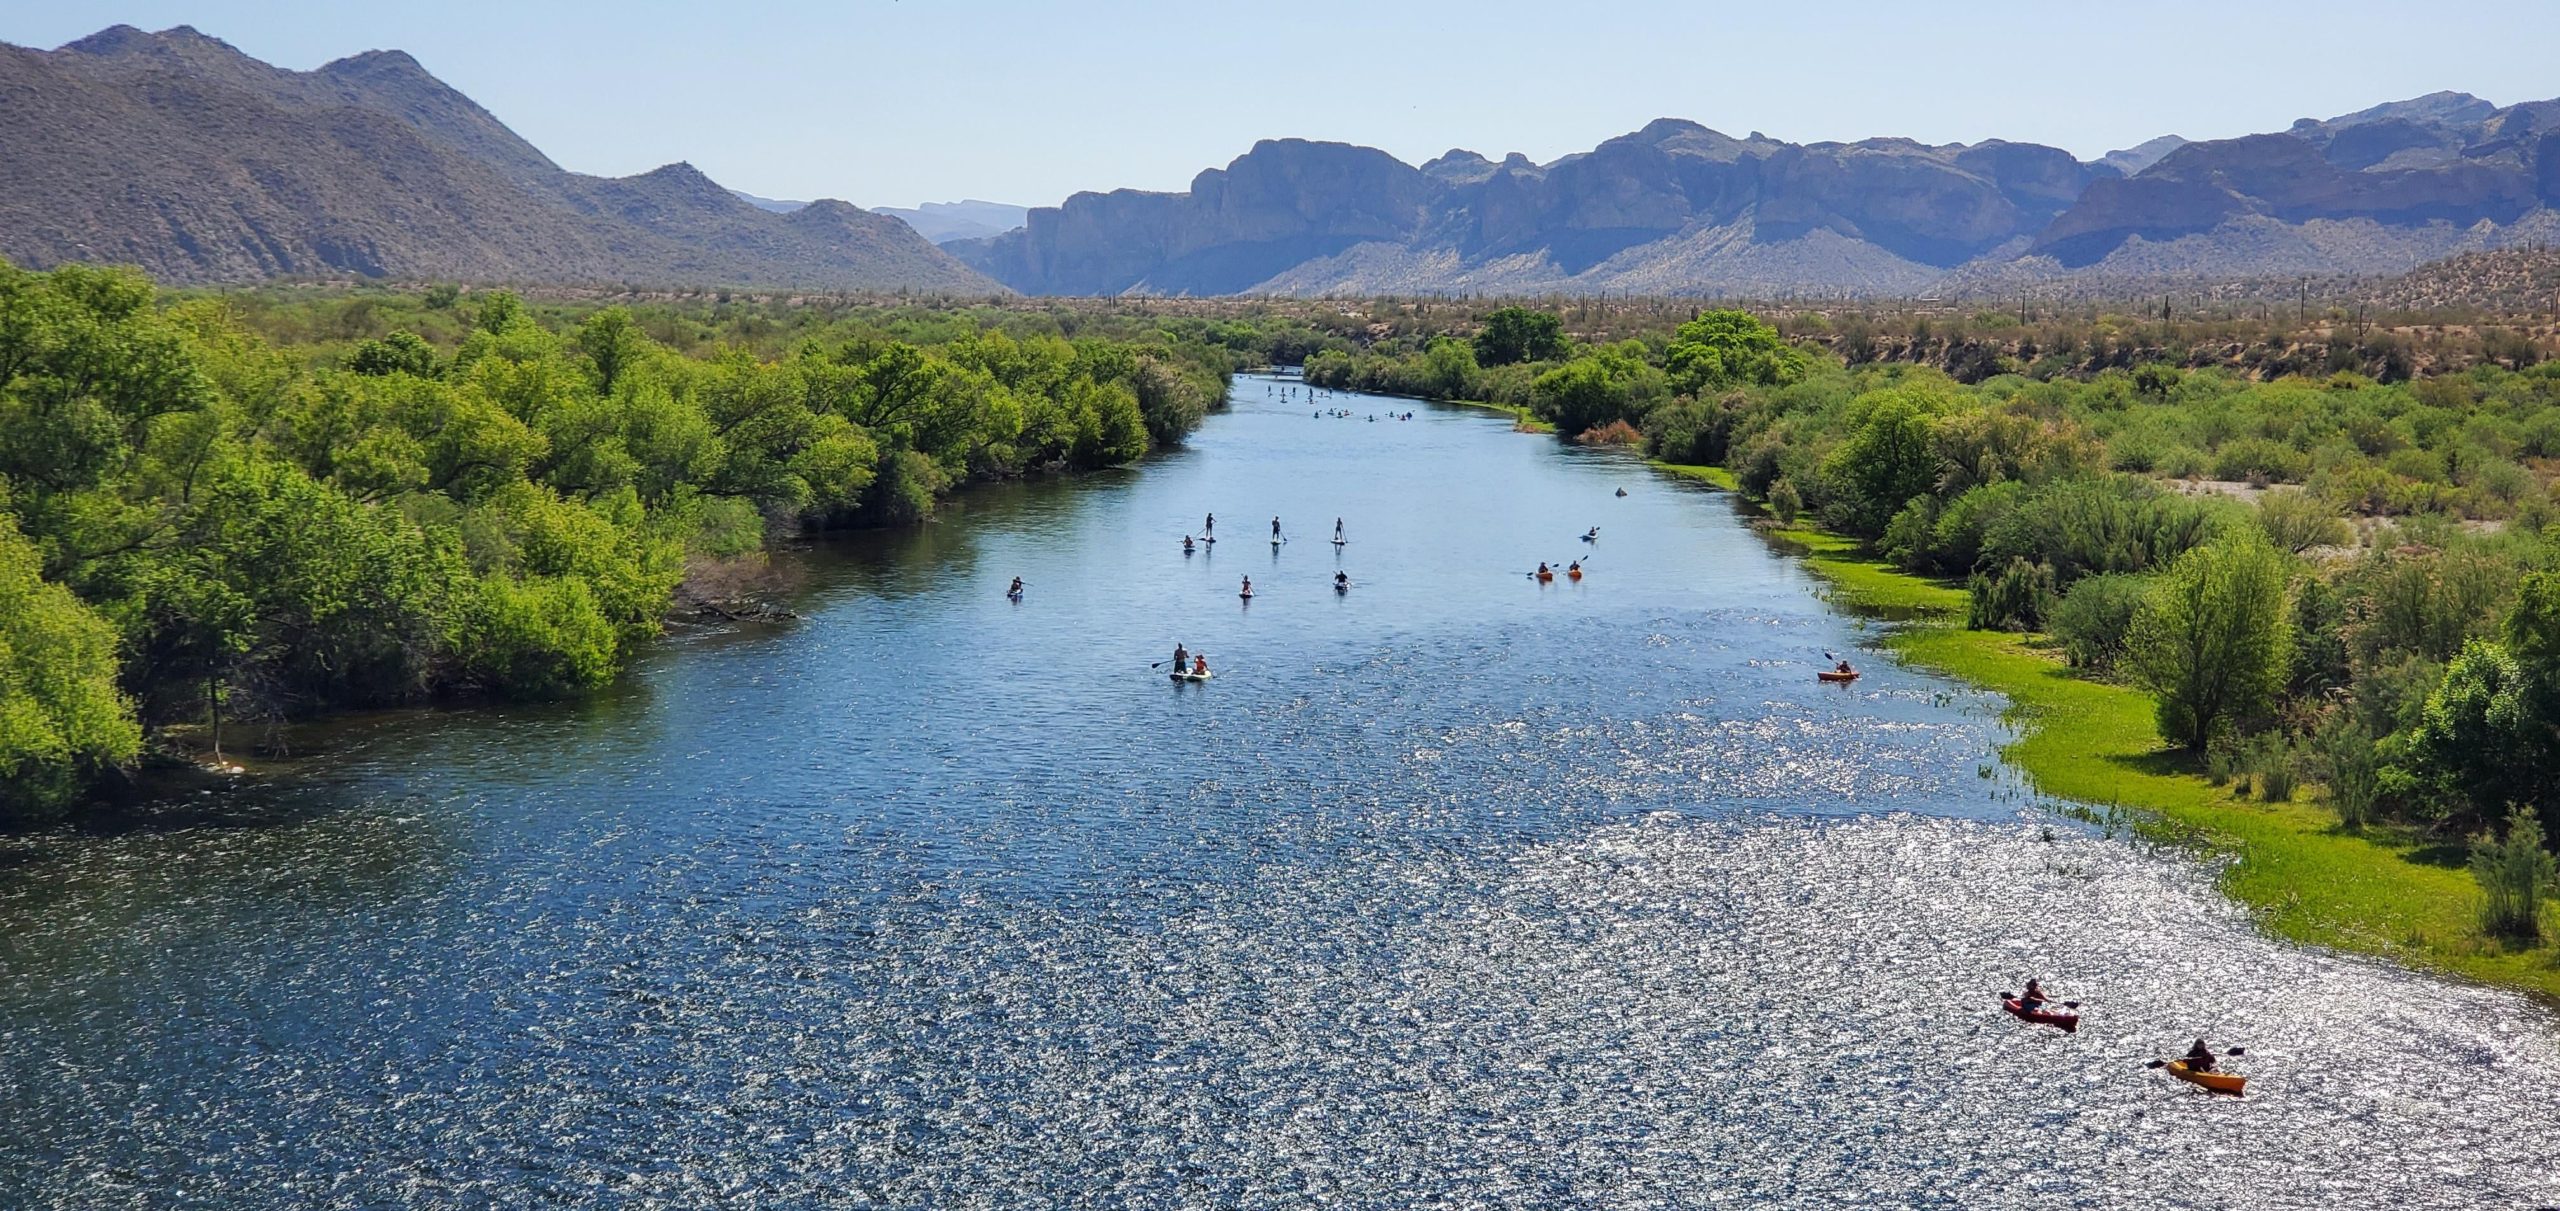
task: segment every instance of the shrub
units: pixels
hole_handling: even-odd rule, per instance
[[[2145,577],[2128,574],[2109,574],[2086,578],[2072,585],[2055,605],[2047,622],[2050,632],[2063,643],[2067,661],[2071,666],[2103,673],[2112,672],[2123,655],[2133,621],[2149,591],[2151,582]]]
[[[2381,761],[2373,736],[2350,712],[2333,712],[2311,736],[2311,762],[2326,787],[2330,804],[2345,828],[2357,831],[2373,820],[2379,800]]]
[[[2052,593],[2053,578],[2050,568],[2015,558],[1997,577],[1976,573],[1969,582],[1968,628],[1978,630],[2033,630],[2039,625]]]
[[[2530,808],[2516,807],[2509,815],[2506,839],[2498,840],[2493,829],[2486,829],[2473,838],[2469,867],[2483,894],[2481,922],[2484,933],[2538,944],[2541,933],[2542,899],[2560,885],[2560,873],[2551,854],[2544,849],[2541,826]]]
[[[1771,511],[1782,523],[1793,524],[1801,512],[1802,506],[1801,497],[1791,480],[1780,479],[1769,490],[1768,503]]]

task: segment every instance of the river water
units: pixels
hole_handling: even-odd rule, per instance
[[[721,1206],[907,1207],[2520,1206],[2560,1204],[2560,1022],[2520,998],[2268,941],[2189,858],[2151,853],[2038,809],[1998,761],[1997,703],[1888,663],[1720,498],[1610,454],[1564,448],[1479,412],[1336,394],[1337,420],[1271,380],[1246,379],[1190,446],[1133,471],[975,493],[926,530],[828,546],[800,561],[799,624],[673,637],[604,698],[571,706],[398,714],[328,728],[295,776],[144,830],[0,840],[0,1207]],[[2201,1033],[2249,1049],[2250,1098],[2215,1099],[2141,1066]],[[2011,1022],[1992,999],[2034,973],[2090,1007],[2077,1036]],[[1178,687],[1151,669],[1180,640],[1209,655],[1214,681]],[[1817,685],[1826,650],[1863,661],[1854,688]],[[1590,577],[1540,586],[1525,570],[1580,555]],[[1214,509],[1222,542],[1186,558],[1178,545]]]

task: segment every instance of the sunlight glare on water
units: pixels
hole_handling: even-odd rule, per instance
[[[1345,421],[1250,378],[1192,445],[1127,473],[979,491],[924,531],[830,542],[805,556],[797,625],[673,637],[607,696],[566,706],[398,714],[318,729],[296,775],[149,828],[0,839],[0,1206],[1243,1206],[2560,1206],[2560,1022],[2520,998],[2273,942],[2212,890],[2210,870],[2041,813],[1997,761],[1997,704],[1888,662],[1716,496],[1469,411],[1337,395]],[[2249,1098],[2217,1100],[2141,1066],[2201,1033],[2248,1048]],[[2032,973],[2089,1008],[2076,1036],[2020,1025],[1993,1001]],[[1217,680],[1178,688],[1155,669],[1178,639],[1211,656]],[[1539,587],[1527,569],[1584,555],[1589,579]],[[1226,541],[1186,559],[1178,546],[1215,509]],[[1848,689],[1813,683],[1833,652],[1868,671]]]

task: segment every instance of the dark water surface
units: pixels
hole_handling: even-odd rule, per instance
[[[2033,810],[1995,759],[1994,703],[1874,658],[1854,690],[1815,685],[1822,655],[1872,638],[1743,529],[1721,498],[1464,411],[1337,395],[1360,415],[1415,409],[1413,422],[1320,419],[1250,379],[1189,448],[1133,472],[976,494],[936,526],[812,554],[797,626],[672,639],[608,697],[572,707],[406,715],[340,727],[308,776],[254,796],[255,822],[0,841],[0,1207],[601,1206],[1627,1207],[1749,1205],[2336,1207],[2560,1205],[2560,1022],[2517,998],[2267,941],[2192,862],[2107,840]],[[2214,1100],[2139,1066],[2200,1032],[2250,1048],[2251,1098]],[[2093,1004],[2077,1037],[2020,1027],[1990,999],[2034,972]],[[1148,669],[1180,639],[1209,654],[1217,680],[1178,688]],[[1592,553],[1589,580],[1538,587],[1523,570]],[[1213,509],[1225,542],[1187,559],[1178,544]]]

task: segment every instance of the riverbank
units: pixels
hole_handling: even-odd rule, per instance
[[[2396,829],[2344,832],[2328,810],[2308,802],[2263,803],[2211,782],[2194,762],[2164,749],[2149,696],[2136,689],[2076,676],[2038,636],[1964,629],[1968,595],[1962,586],[1901,572],[1850,539],[1803,524],[1763,530],[1773,541],[1802,552],[1804,565],[1825,581],[1839,604],[1899,622],[1884,642],[1899,660],[2005,696],[2015,737],[2003,751],[2042,794],[2144,814],[2146,833],[2200,841],[2229,859],[2221,880],[2225,892],[2252,908],[2268,931],[2296,942],[2370,954],[2520,990],[2560,1004],[2560,950],[2511,951],[2485,940],[2475,926],[2480,893],[2464,865],[2465,846]],[[1653,464],[1658,470],[1731,491],[1737,486],[1724,468]]]

